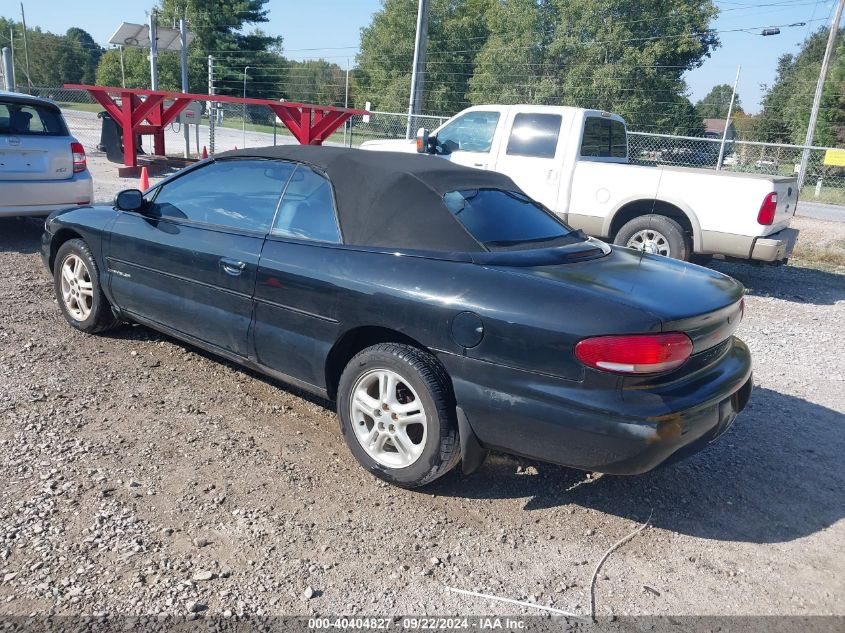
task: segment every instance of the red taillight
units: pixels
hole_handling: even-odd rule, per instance
[[[605,336],[584,339],[575,346],[575,354],[579,361],[592,368],[610,372],[628,374],[647,374],[668,371],[681,366],[691,355],[693,346],[688,336],[679,332],[661,334]]]
[[[86,170],[87,166],[85,151],[81,143],[74,142],[70,144],[73,157],[73,172],[76,173],[84,172]]]
[[[758,223],[762,225],[769,225],[773,224],[777,205],[777,193],[769,193],[764,199],[759,210],[757,218]]]

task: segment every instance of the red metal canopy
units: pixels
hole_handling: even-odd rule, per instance
[[[282,102],[264,99],[245,98],[221,95],[211,95],[123,88],[119,87],[72,84],[65,84],[64,88],[86,90],[111,116],[123,128],[124,164],[129,167],[137,167],[136,134],[154,135],[154,154],[165,155],[164,130],[184,109],[192,101],[211,101],[268,106],[291,132],[300,144],[319,145],[352,116],[369,114],[366,110],[290,102]],[[111,95],[119,95],[121,103],[117,104]],[[171,104],[165,107],[165,99],[173,100]]]

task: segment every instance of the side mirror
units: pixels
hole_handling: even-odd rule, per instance
[[[429,129],[423,127],[418,129],[416,137],[416,149],[417,153],[426,154],[434,153],[433,149],[434,143],[436,139],[430,135]]]
[[[114,207],[123,211],[139,211],[144,207],[145,203],[142,191],[136,189],[128,189],[119,192],[115,197],[114,202]]]

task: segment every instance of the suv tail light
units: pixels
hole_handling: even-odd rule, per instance
[[[680,367],[691,356],[693,345],[688,336],[679,332],[656,334],[593,337],[582,340],[575,347],[576,358],[585,365],[599,370],[623,374],[648,374],[668,371]]]
[[[773,224],[777,203],[777,193],[773,193],[767,194],[762,203],[758,213],[757,220],[760,225],[769,225]]]
[[[73,157],[73,173],[78,173],[86,171],[87,165],[85,151],[81,143],[74,142],[70,144]]]

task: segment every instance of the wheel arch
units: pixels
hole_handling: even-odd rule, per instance
[[[388,327],[367,325],[353,328],[347,331],[337,340],[328,353],[325,364],[325,372],[326,390],[330,399],[335,401],[337,394],[337,390],[341,375],[348,362],[357,354],[368,347],[381,343],[403,343],[431,353],[433,352],[418,341],[408,335]]]
[[[48,263],[50,272],[54,272],[55,259],[59,249],[67,242],[74,239],[85,239],[79,232],[71,228],[63,227],[54,234],[50,242],[50,250]]]
[[[615,239],[616,235],[625,224],[637,217],[652,214],[668,217],[678,222],[686,233],[690,235],[694,253],[701,250],[701,229],[696,215],[688,205],[680,201],[665,198],[657,199],[640,199],[627,200],[618,206],[616,210],[606,220],[605,233],[611,240]]]

